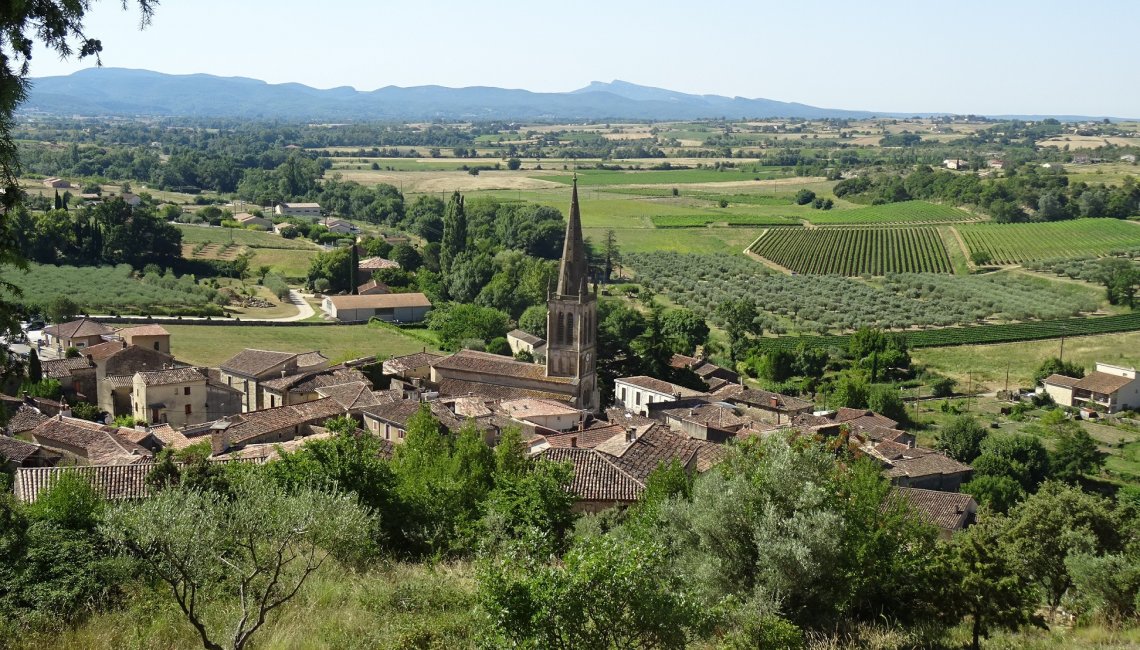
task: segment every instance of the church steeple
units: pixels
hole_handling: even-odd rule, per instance
[[[597,295],[587,290],[588,273],[575,177],[563,253],[556,292],[548,297],[546,369],[547,377],[568,377],[576,387],[575,405],[583,409],[596,412],[600,406],[596,374]]]
[[[577,188],[576,176],[573,183],[571,203],[557,287],[557,295],[577,295],[584,292],[588,274],[582,230]]]

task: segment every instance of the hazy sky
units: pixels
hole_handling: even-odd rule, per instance
[[[320,88],[351,86],[364,91],[388,85],[498,86],[543,91],[568,91],[593,81],[618,79],[687,92],[760,97],[837,108],[908,112],[1033,113],[1140,116],[1140,1],[1065,1],[1041,0],[830,2],[577,0],[573,2],[378,0],[162,0],[151,27],[139,32],[137,9],[122,10],[118,0],[97,0],[87,22],[88,35],[104,40],[104,66],[252,77],[273,83],[296,82]],[[61,61],[41,48],[32,63],[32,77],[65,74],[93,64],[89,61]]]

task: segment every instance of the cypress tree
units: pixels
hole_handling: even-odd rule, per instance
[[[449,274],[454,259],[467,248],[467,225],[464,207],[464,199],[457,190],[452,196],[445,210],[443,221],[443,234],[440,253],[440,263],[441,271],[445,276]]]
[[[58,210],[63,207],[62,201],[60,196],[58,190],[55,190],[54,204],[54,208]]]
[[[42,381],[42,367],[36,350],[32,349],[29,353],[28,368],[28,377],[30,382],[37,384]]]
[[[351,295],[358,295],[357,275],[359,267],[359,256],[355,234],[352,239],[351,249],[350,273],[349,281],[350,291]]]

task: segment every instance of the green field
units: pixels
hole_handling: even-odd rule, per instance
[[[687,253],[701,253],[725,255],[740,255],[749,244],[757,236],[757,231],[747,228],[702,228],[613,228],[622,253],[645,253],[665,251]],[[587,228],[583,230],[584,236],[590,239],[596,246],[605,239],[607,228]]]
[[[1016,264],[1024,261],[1057,258],[1071,258],[1094,255],[1105,255],[1140,245],[1140,224],[1112,219],[1080,219],[1068,221],[1018,224],[975,224],[956,226],[971,253],[984,251],[990,254],[993,264]]]
[[[182,244],[196,244],[200,242],[211,243],[225,243],[229,242],[254,248],[263,248],[315,250],[316,246],[306,240],[296,239],[287,239],[273,233],[233,228],[194,226],[183,224],[177,224],[182,232]]]
[[[245,348],[253,348],[291,352],[319,350],[334,363],[345,360],[369,356],[389,357],[423,351],[425,344],[421,341],[388,328],[375,328],[364,325],[282,326],[184,325],[165,325],[166,329],[171,332],[172,353],[181,361],[201,365],[216,366]]]
[[[617,185],[732,182],[778,178],[786,175],[779,167],[748,166],[740,168],[712,169],[635,170],[626,171],[608,170],[577,170],[577,178],[580,186],[594,186]],[[569,185],[573,180],[574,174],[559,174],[547,176],[537,176],[538,179],[561,183]]]
[[[976,216],[954,207],[922,201],[907,201],[845,210],[816,210],[807,217],[812,223],[824,225],[835,224],[866,224],[911,223],[919,222],[926,223],[958,222],[976,220]]]
[[[797,220],[775,216],[724,214],[720,215],[663,215],[650,217],[655,228],[684,228],[699,227],[714,224],[723,224],[730,227],[743,226],[793,226],[799,224]]]
[[[905,228],[831,228],[819,229],[773,228],[764,233],[752,247],[753,252],[794,272],[809,274],[834,274],[848,276],[870,275],[876,276],[888,273],[918,272],[949,273],[951,268],[947,253],[937,230],[931,227],[909,227]]]

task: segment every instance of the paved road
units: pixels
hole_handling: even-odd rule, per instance
[[[206,317],[182,316],[179,320],[189,322],[201,321],[222,322],[239,320],[243,322],[255,323],[284,322],[294,322],[304,320],[314,315],[315,311],[305,298],[306,296],[295,290],[290,290],[289,301],[298,309],[298,313],[291,316],[272,318],[227,317],[214,316],[207,319]],[[144,315],[122,315],[116,316],[93,314],[87,317],[93,320],[116,318],[126,320],[133,320],[146,321],[152,318]],[[155,316],[155,318],[171,318],[162,316]]]
[[[299,313],[293,316],[274,319],[265,319],[268,320],[273,320],[281,322],[292,322],[304,320],[314,315],[315,311],[311,305],[300,292],[294,290],[290,290],[289,295],[290,302],[298,308]]]

